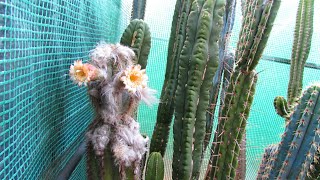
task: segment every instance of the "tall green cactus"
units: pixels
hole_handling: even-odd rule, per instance
[[[298,10],[297,9],[296,22],[294,36],[294,40],[292,50],[290,72],[290,80],[288,86],[288,90],[287,95],[288,101],[281,97],[275,97],[275,108],[278,114],[282,117],[286,118],[286,120],[289,120],[289,116],[294,107],[297,100],[301,93],[303,77],[304,67],[310,51],[312,35],[313,33],[314,0],[300,0]]]
[[[145,180],[163,180],[164,178],[164,163],[162,158],[161,153],[157,152],[153,152],[149,155],[147,163],[145,176]]]
[[[172,179],[190,179],[192,174],[196,174],[201,164],[196,163],[200,160],[203,147],[203,141],[205,133],[206,112],[209,102],[209,89],[211,85],[211,81],[218,65],[218,57],[219,48],[218,44],[219,36],[223,23],[223,16],[225,8],[225,0],[219,0],[215,1],[211,0],[199,0],[193,1],[187,24],[186,39],[181,52],[179,63],[179,67],[178,84],[176,92],[175,105],[175,119],[173,128],[174,136],[174,150],[172,168],[173,166]]]
[[[215,75],[214,76],[212,88],[210,90],[210,103],[209,107],[207,111],[206,128],[206,133],[204,143],[204,150],[206,150],[210,140],[213,126],[215,112],[220,89],[221,81],[223,84],[221,89],[225,89],[230,76],[230,71],[231,73],[234,63],[234,54],[229,52],[228,53],[228,48],[232,29],[234,24],[236,4],[236,0],[226,0],[226,9],[224,17],[224,25],[220,36],[219,47],[219,65]],[[220,101],[225,98],[222,96],[220,96]]]
[[[177,85],[177,81],[180,55],[182,47],[186,37],[186,25],[188,17],[190,10],[191,4],[193,0],[177,0],[174,13],[172,24],[171,33],[169,41],[168,49],[167,64],[164,83],[161,94],[160,102],[158,108],[156,125],[155,125],[151,141],[150,148],[150,152],[160,152],[162,156],[164,156],[169,136],[169,133],[174,111],[174,102],[175,93]]]
[[[138,19],[133,19],[123,33],[120,42],[120,44],[130,47],[134,52],[136,56],[135,62],[133,63],[138,64],[140,64],[142,69],[145,69],[147,64],[148,56],[150,51],[151,45],[151,36],[149,28],[147,24],[142,20]]]
[[[313,160],[315,154],[319,145],[320,131],[319,133],[320,125],[319,121],[320,117],[320,84],[314,84],[305,90],[290,118],[290,120],[286,127],[285,131],[279,144],[276,151],[269,156],[274,156],[273,158],[269,158],[268,161],[264,161],[261,163],[266,163],[263,174],[261,179],[305,179],[306,175]],[[263,173],[260,170],[260,175]]]
[[[266,45],[270,33],[280,4],[279,0],[268,1],[258,0],[247,0],[246,5],[245,14],[236,53],[236,66],[234,72],[232,73],[229,85],[226,94],[219,119],[219,123],[217,128],[212,146],[212,151],[206,174],[206,179],[233,179],[236,175],[236,170],[238,163],[238,157],[240,149],[239,145],[242,139],[244,133],[252,102],[257,79],[257,75],[254,69],[258,62]]]

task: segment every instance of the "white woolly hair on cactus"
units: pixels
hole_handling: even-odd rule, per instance
[[[91,141],[96,154],[99,155],[103,155],[104,151],[104,150],[108,144],[110,140],[111,128],[108,124],[103,124],[102,126],[96,127],[96,128],[89,131],[88,131],[86,135],[90,140]]]
[[[90,57],[92,61],[92,63],[100,68],[105,69],[106,72],[107,70],[107,64],[111,62],[112,63],[117,66],[118,69],[121,70],[133,64],[133,59],[135,58],[135,54],[131,48],[118,44],[107,44],[106,42],[102,41],[90,52]]]
[[[122,120],[128,124],[122,124],[117,126],[115,132],[114,136],[114,140],[112,144],[112,149],[116,162],[120,164],[119,165],[127,167],[132,166],[132,164],[137,165],[141,160],[147,149],[148,138],[145,138],[140,134],[139,129],[140,129],[139,124],[134,119],[129,116],[123,116],[125,120]]]
[[[75,82],[80,85],[83,83],[88,86],[88,92],[93,102],[96,113],[96,117],[90,126],[86,135],[89,142],[93,145],[96,155],[103,156],[105,148],[110,147],[115,159],[115,163],[119,164],[120,168],[133,166],[135,175],[139,170],[139,164],[147,150],[148,138],[144,138],[140,133],[139,123],[135,121],[132,117],[136,108],[141,100],[149,106],[159,101],[155,98],[156,91],[147,86],[148,80],[145,69],[141,69],[141,65],[134,65],[135,54],[130,48],[117,44],[108,44],[102,41],[90,52],[91,62],[84,64],[77,61],[70,69],[70,74]]]

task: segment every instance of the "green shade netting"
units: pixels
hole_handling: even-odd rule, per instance
[[[123,31],[130,20],[132,1],[127,0],[0,0],[0,179],[54,179],[73,154],[78,146],[84,139],[84,133],[93,116],[93,111],[84,87],[79,87],[72,83],[68,75],[69,66],[76,60],[81,59],[87,62],[89,52],[101,40],[111,43],[118,42]],[[265,147],[270,144],[279,142],[280,136],[284,129],[284,120],[276,115],[273,106],[273,98],[279,95],[286,96],[290,65],[277,62],[279,58],[290,59],[295,21],[295,17],[298,1],[282,0],[282,4],[262,60],[258,65],[259,79],[255,98],[247,128],[247,179],[254,179]],[[152,37],[152,45],[147,68],[151,88],[158,89],[158,97],[160,96],[166,65],[167,47],[175,1],[169,0],[148,0],[146,9],[145,20],[149,25]],[[149,107],[142,104],[139,109],[138,119],[141,124],[141,131],[151,136],[156,118],[157,106]],[[308,63],[320,64],[319,56],[320,40],[319,26],[320,18],[319,11],[315,11],[314,20],[314,32],[311,51],[308,59]],[[241,24],[240,2],[238,4],[236,14],[236,20],[231,39],[231,49],[235,49]],[[318,69],[312,68],[305,68],[304,86],[316,80],[320,81],[320,73]],[[72,174],[71,179],[76,180],[85,179],[85,155]],[[165,160],[166,180],[171,178],[171,169],[172,143],[169,144]],[[315,9],[320,9],[320,1],[315,1]],[[203,171],[207,168],[204,164]]]

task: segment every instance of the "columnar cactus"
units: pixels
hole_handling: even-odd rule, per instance
[[[164,178],[164,163],[161,154],[158,152],[153,152],[149,155],[147,163],[145,176],[145,180],[163,180]]]
[[[294,41],[292,49],[290,75],[290,80],[288,85],[288,89],[287,96],[288,100],[287,101],[282,97],[275,97],[275,108],[278,114],[282,117],[286,118],[286,120],[289,120],[289,116],[294,106],[300,95],[302,88],[303,74],[304,70],[304,66],[308,57],[310,50],[313,31],[314,0],[300,0],[299,5],[297,12],[295,29],[294,36]]]
[[[218,69],[214,76],[212,89],[211,87],[210,92],[210,103],[209,107],[207,111],[206,128],[206,133],[204,143],[204,149],[205,151],[209,143],[213,126],[215,110],[216,110],[217,100],[219,95],[221,82],[223,83],[222,87],[222,91],[224,91],[226,86],[229,82],[230,74],[233,68],[234,64],[234,54],[228,51],[228,49],[231,33],[233,27],[235,16],[236,0],[226,0],[226,9],[224,17],[224,25],[220,36],[219,47],[219,64]],[[220,102],[225,98],[222,96],[220,96]]]
[[[191,4],[193,0],[177,0],[176,3],[172,24],[171,33],[169,41],[168,49],[167,64],[164,83],[161,94],[160,101],[158,108],[156,124],[153,133],[150,146],[150,152],[160,152],[162,156],[164,156],[168,140],[170,128],[173,116],[174,110],[174,102],[175,93],[177,85],[178,72],[180,55],[183,44],[186,38],[186,25],[188,17],[190,10]]]
[[[239,145],[242,140],[254,94],[257,79],[257,75],[254,69],[258,62],[266,45],[267,40],[270,33],[278,10],[280,5],[280,0],[267,1],[259,0],[247,0],[245,14],[236,53],[236,66],[234,71],[231,75],[230,82],[227,90],[219,119],[217,128],[212,146],[211,157],[207,168],[206,179],[233,179],[236,175],[236,170],[238,163],[238,158],[240,149]]]
[[[146,4],[147,0],[133,0],[133,3],[131,15],[131,20],[138,19],[144,19],[145,13]]]
[[[151,45],[151,36],[150,31],[148,26],[143,20],[139,19],[135,19],[130,22],[130,23],[122,35],[120,42],[120,44],[124,45],[131,48],[134,51],[135,55],[134,64],[140,64],[141,68],[144,69],[146,68],[148,57],[150,51]]]
[[[302,87],[302,83],[304,67],[309,54],[313,29],[314,0],[300,0],[296,18],[296,22],[292,52],[291,60],[290,79],[288,87],[288,103],[285,98],[280,96],[276,97],[274,101],[274,105],[277,113],[287,121],[287,123],[291,123],[292,115],[294,108],[298,102]],[[279,171],[288,171],[283,168],[286,165],[278,165],[282,163],[286,164],[287,160],[283,160],[283,154],[282,159],[277,157],[277,159],[274,157],[272,161],[267,166],[263,161],[261,166],[266,166],[272,168],[277,168],[277,172],[271,172],[269,168],[265,171],[260,171],[258,177],[261,179],[265,179],[269,177],[279,177],[277,178],[289,177],[288,173],[284,174]],[[309,169],[309,174],[316,176],[318,176],[313,172],[317,172],[314,169],[314,165],[312,165],[306,169]],[[279,151],[282,150],[286,151],[291,148],[283,149],[283,145],[281,142],[279,145]],[[300,178],[305,176],[306,171],[304,171],[302,176],[293,175]],[[296,129],[292,129],[291,135],[295,133]],[[287,131],[283,136],[287,136]],[[276,174],[280,172],[281,176]],[[297,143],[293,141],[292,143]],[[264,172],[264,175],[261,174]],[[309,162],[306,164],[310,164]],[[282,166],[280,170],[280,166]],[[315,164],[316,162],[312,163]]]
[[[265,151],[263,155],[262,161],[259,168],[257,179],[262,179],[264,175],[264,172],[269,170],[267,169],[271,167],[271,163],[275,162],[272,160],[275,159],[276,153],[274,152],[278,151],[278,145],[271,145],[269,146],[265,149]]]
[[[320,121],[319,123],[320,115],[320,84],[314,84],[306,89],[297,104],[292,115],[291,116],[281,140],[276,150],[269,155],[274,158],[263,159],[262,163],[264,167],[264,171],[260,170],[258,177],[262,177],[259,179],[305,179],[307,173],[312,162],[320,141]]]
[[[223,23],[223,16],[225,8],[225,0],[219,0],[215,1],[211,0],[195,0],[192,4],[191,10],[188,18],[187,25],[186,39],[182,49],[179,61],[179,67],[178,84],[176,92],[175,105],[175,119],[173,128],[174,138],[174,150],[172,166],[173,170],[172,175],[172,179],[190,179],[191,175],[195,177],[200,169],[199,161],[201,157],[203,149],[203,143],[205,134],[206,114],[206,110],[209,104],[209,90],[212,83],[212,79],[218,66],[219,53],[219,47],[218,42]]]

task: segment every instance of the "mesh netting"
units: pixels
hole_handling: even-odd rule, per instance
[[[0,179],[37,179],[41,177],[45,179],[54,178],[70,157],[83,139],[83,133],[92,117],[92,109],[87,97],[85,88],[80,88],[71,83],[67,75],[70,64],[75,60],[80,59],[87,60],[89,52],[98,41],[117,42],[124,28],[128,22],[127,13],[131,13],[129,7],[122,7],[121,1],[115,0],[111,1],[97,0],[30,0],[26,1],[16,0],[1,0],[0,5],[0,25],[1,47],[0,52],[1,56],[0,65],[1,70],[0,81]]]
[[[127,0],[0,0],[0,159],[0,179],[52,179],[58,174],[83,140],[85,130],[92,117],[93,113],[84,87],[79,88],[69,80],[68,71],[70,64],[75,60],[80,59],[87,60],[89,51],[101,40],[109,42],[118,42],[120,37],[130,18],[132,1]],[[271,59],[278,58],[290,59],[293,37],[295,18],[298,1],[282,0],[282,4],[267,46],[264,56],[269,58],[262,59],[257,68],[259,77],[256,94],[247,129],[247,179],[254,179],[258,168],[263,150],[267,145],[279,142],[280,136],[284,129],[284,121],[276,115],[273,106],[273,98],[278,95],[286,96],[286,91],[289,78],[289,64],[279,63]],[[145,19],[149,25],[152,37],[152,45],[147,70],[151,87],[158,90],[158,98],[161,91],[165,71],[167,52],[167,47],[175,1],[169,0],[154,1],[149,0],[147,4]],[[151,108],[141,105],[139,109],[139,121],[141,125],[141,131],[151,136],[156,118],[157,106]],[[313,40],[308,62],[319,64],[320,32],[318,31],[320,22],[319,11],[315,11]],[[236,20],[230,45],[235,49],[241,22],[241,11],[238,3]],[[304,87],[314,80],[319,80],[320,75],[319,70],[312,68],[305,68]],[[73,172],[71,179],[85,179],[85,156]],[[165,160],[166,179],[170,179],[172,148],[172,137],[169,144]],[[315,1],[315,9],[320,9],[320,1]]]

